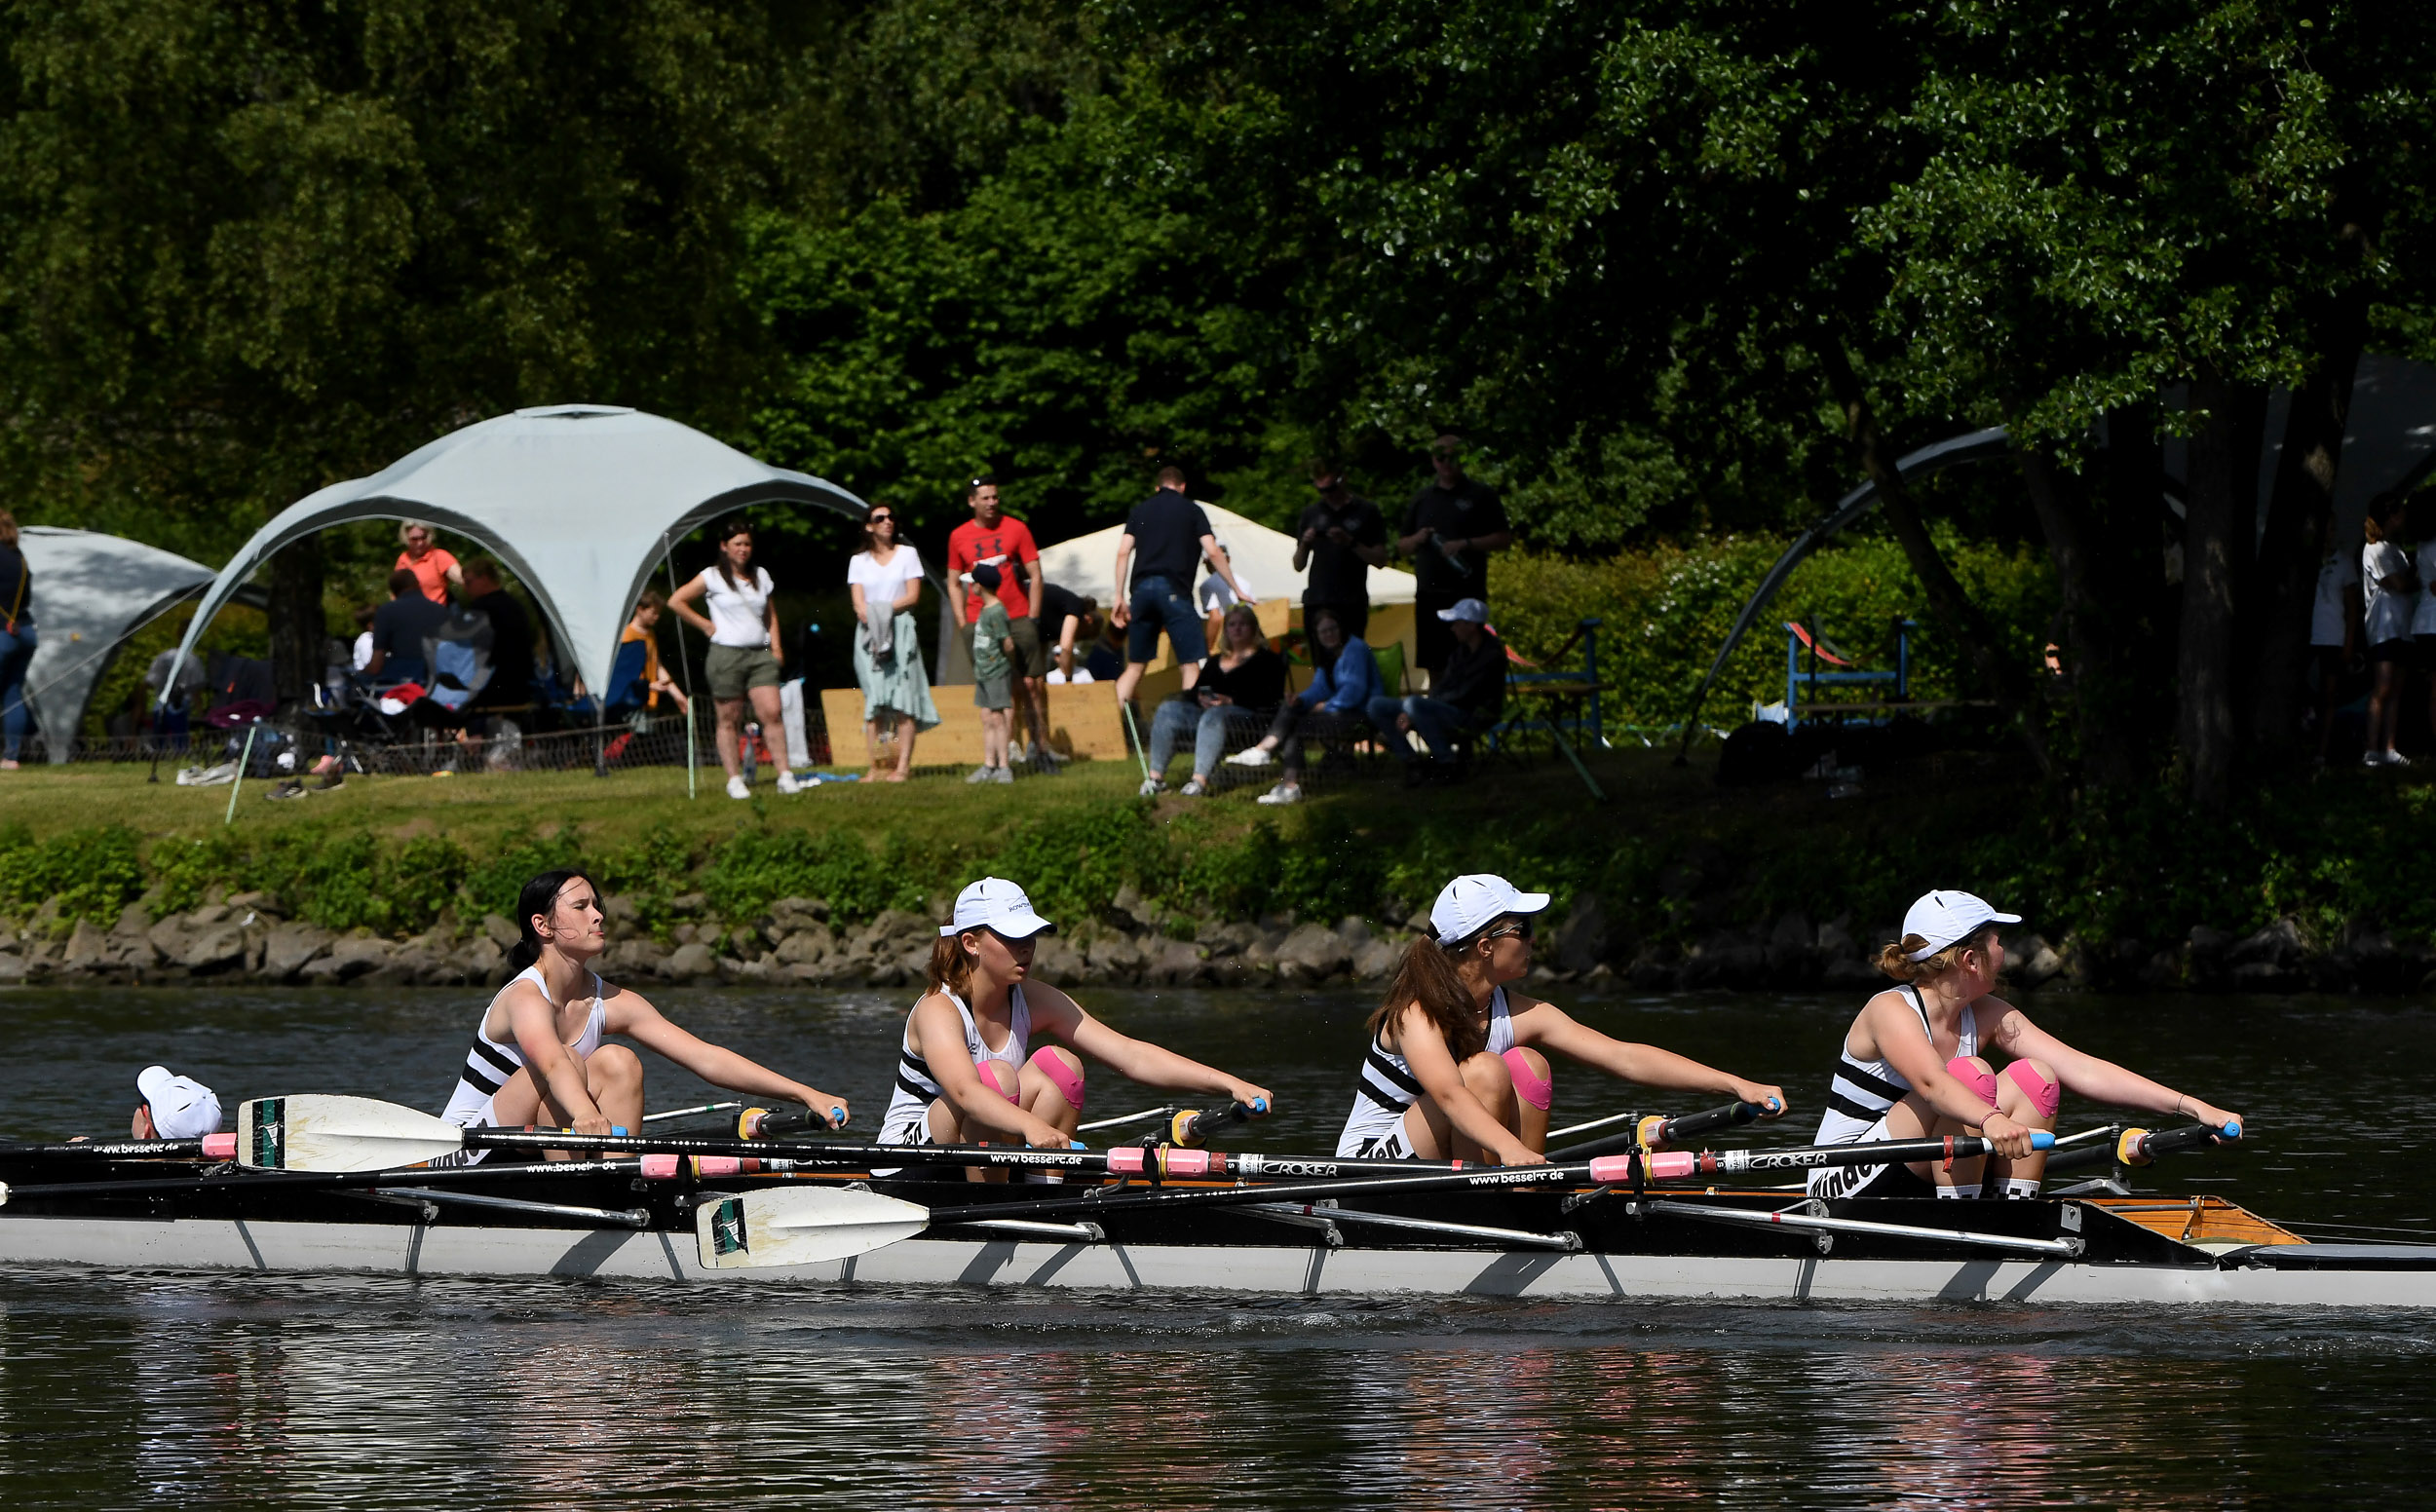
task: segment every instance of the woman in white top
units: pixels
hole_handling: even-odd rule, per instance
[[[2408,553],[2399,543],[2406,516],[2400,497],[2384,493],[2371,502],[2364,524],[2365,543],[2361,570],[2365,601],[2365,637],[2376,675],[2369,705],[2368,737],[2363,763],[2369,766],[2407,766],[2410,762],[2395,749],[2403,677],[2413,658],[2412,622],[2418,580]]]
[[[916,548],[899,542],[893,507],[879,502],[868,508],[864,524],[867,548],[849,560],[848,579],[856,623],[854,661],[864,705],[864,726],[873,780],[907,781],[917,734],[939,724],[919,644],[918,626],[912,611],[920,596],[924,574]],[[882,720],[894,723],[894,765],[879,743]]]
[[[771,577],[751,564],[754,544],[752,526],[741,515],[722,523],[716,537],[718,554],[712,565],[676,589],[668,606],[710,640],[704,668],[717,718],[717,748],[728,775],[727,792],[732,799],[749,799],[750,789],[742,777],[740,745],[745,703],[749,699],[781,794],[798,792],[785,746],[780,688],[782,651]]]
[[[1553,1004],[1507,991],[1531,969],[1533,917],[1548,906],[1548,894],[1521,892],[1501,876],[1461,876],[1441,890],[1430,913],[1432,937],[1412,943],[1381,1005],[1367,1020],[1368,1046],[1351,1112],[1337,1146],[1340,1157],[1456,1159],[1515,1165],[1543,1163],[1552,1087],[1548,1050],[1643,1085],[1725,1094],[1759,1106],[1772,1118],[1785,1110],[1781,1088],[1749,1081],[1652,1045],[1620,1041],[1580,1023]]]
[[[1213,647],[1222,644],[1224,618],[1233,606],[1246,600],[1236,591],[1238,586],[1248,595],[1251,591],[1248,581],[1239,570],[1234,570],[1230,548],[1222,542],[1217,545],[1218,560],[1234,572],[1235,582],[1231,585],[1224,576],[1213,570],[1204,577],[1198,590],[1198,599],[1203,616],[1206,644]]]
[[[2036,1196],[2046,1158],[2031,1151],[2031,1130],[2054,1128],[2063,1089],[2107,1104],[2186,1116],[2220,1127],[2239,1116],[2079,1050],[2032,1024],[2020,1010],[1992,994],[2005,960],[1997,926],[2020,921],[1969,893],[1937,890],[1918,899],[1904,918],[1904,938],[1882,951],[1879,967],[1903,985],[1872,996],[1845,1036],[1816,1143],[1824,1145],[1982,1134],[1998,1148],[1996,1155],[1943,1162],[1823,1168],[1812,1172],[1808,1185],[1814,1197],[1919,1196],[1978,1197],[1984,1181],[2009,1197]],[[2000,1076],[1986,1057],[1995,1050],[2011,1059]]]
[[[590,967],[606,948],[604,917],[595,886],[579,871],[561,870],[542,873],[523,886],[518,902],[520,939],[509,959],[521,969],[491,1002],[476,1026],[476,1040],[444,1116],[462,1125],[518,1127],[532,1123],[604,1136],[617,1127],[639,1132],[644,1109],[644,1067],[632,1049],[602,1042],[605,1035],[627,1036],[716,1086],[752,1096],[787,1100],[823,1113],[835,1127],[847,1121],[848,1102],[705,1041],[670,1022],[637,993],[604,982]]]
[[[940,928],[931,961],[929,990],[914,1005],[901,1036],[896,1091],[882,1125],[881,1143],[912,1146],[1016,1140],[1032,1148],[1067,1149],[1079,1122],[1085,1094],[1082,1057],[1088,1056],[1145,1086],[1231,1098],[1263,1115],[1271,1108],[1267,1089],[1151,1043],[1122,1034],[1088,1014],[1065,993],[1029,977],[1038,936],[1053,926],[1034,911],[1023,889],[1005,879],[985,878],[962,889],[951,922]],[[1033,1047],[1040,1035],[1061,1042]]]

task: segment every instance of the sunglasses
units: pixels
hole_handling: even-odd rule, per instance
[[[1512,920],[1483,935],[1486,940],[1511,936],[1528,941],[1534,937],[1534,924],[1530,917],[1526,916]]]
[[[866,521],[866,525],[875,525],[881,523],[894,523],[893,514],[883,513],[871,515]]]

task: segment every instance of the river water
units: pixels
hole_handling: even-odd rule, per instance
[[[0,1504],[558,1508],[619,1505],[1543,1507],[1989,1505],[2274,1506],[2417,1500],[2436,1414],[2436,1321],[2407,1314],[1314,1299],[552,1282],[110,1274],[0,1270]],[[2160,1186],[2226,1194],[2290,1224],[2436,1233],[2422,1084],[2436,1060],[2436,1012],[2413,1001],[2047,998],[2028,1006],[2064,1037],[2245,1114],[2251,1144],[2162,1167]],[[0,1139],[122,1130],[137,1068],[161,1059],[239,1098],[316,1089],[439,1106],[483,997],[470,992],[317,993],[248,991],[22,991],[0,997]],[[1241,1147],[1285,1152],[1328,1147],[1347,1109],[1365,1002],[1355,996],[1099,992],[1090,1004],[1114,1023],[1270,1085],[1280,1112]],[[702,1033],[855,1100],[858,1128],[875,1125],[905,995],[684,993],[673,1012]],[[1579,1001],[1585,1020],[1786,1085],[1806,1136],[1851,1000],[1739,996]],[[1559,1069],[1558,1121],[1672,1105]],[[1094,1070],[1095,1115],[1163,1101]],[[654,1062],[654,1108],[710,1099],[670,1067]],[[2105,1120],[2067,1100],[2066,1128]]]

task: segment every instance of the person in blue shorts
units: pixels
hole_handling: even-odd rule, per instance
[[[1158,472],[1158,491],[1132,510],[1119,541],[1114,580],[1121,588],[1112,623],[1127,633],[1126,664],[1117,683],[1119,702],[1128,702],[1164,631],[1183,673],[1183,688],[1192,689],[1207,653],[1206,636],[1194,594],[1198,564],[1204,560],[1246,606],[1253,603],[1221,553],[1205,512],[1187,495],[1183,470],[1170,466]]]

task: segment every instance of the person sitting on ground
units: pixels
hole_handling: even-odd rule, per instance
[[[426,644],[447,623],[448,609],[425,595],[415,573],[404,567],[394,569],[388,580],[389,601],[374,610],[371,655],[363,670],[375,687],[386,688],[412,682],[429,688],[431,679]]]
[[[1653,1045],[1620,1041],[1580,1023],[1553,1004],[1507,990],[1530,971],[1535,917],[1549,905],[1549,894],[1521,892],[1501,876],[1477,874],[1457,878],[1438,893],[1429,917],[1431,934],[1413,942],[1367,1027],[1369,1041],[1352,1107],[1336,1147],[1338,1157],[1482,1161],[1510,1165],[1543,1164],[1553,1087],[1547,1052],[1554,1051],[1613,1077],[1648,1086],[1722,1094],[1760,1106],[1766,1117],[1779,1116],[1786,1107],[1780,1087],[1743,1079]]]
[[[1486,624],[1486,605],[1477,598],[1466,598],[1436,614],[1453,633],[1455,643],[1428,695],[1374,698],[1368,704],[1368,718],[1383,732],[1389,733],[1389,744],[1406,764],[1408,782],[1418,782],[1430,769],[1421,764],[1404,735],[1419,733],[1432,761],[1452,767],[1459,754],[1455,738],[1493,728],[1502,715],[1507,675],[1507,656],[1502,639]]]
[[[1149,757],[1150,773],[1140,791],[1146,798],[1165,789],[1164,775],[1179,743],[1190,732],[1195,747],[1193,775],[1181,792],[1186,797],[1201,797],[1210,791],[1214,772],[1231,738],[1267,725],[1285,697],[1288,673],[1284,660],[1263,642],[1256,610],[1239,602],[1227,611],[1219,652],[1202,664],[1198,682],[1159,706],[1152,723]]]
[[[1228,764],[1257,769],[1280,761],[1283,779],[1256,801],[1264,805],[1288,805],[1301,802],[1305,741],[1348,737],[1365,716],[1371,700],[1384,695],[1382,681],[1372,654],[1363,639],[1346,636],[1333,611],[1321,610],[1311,622],[1314,670],[1311,684],[1278,706],[1270,730],[1259,742],[1226,759]]]
[[[658,589],[646,588],[639,597],[632,616],[621,635],[619,650],[610,674],[606,711],[612,721],[659,714],[664,695],[675,712],[682,715],[691,702],[665,667],[659,653],[655,629],[665,611],[666,598]]]
[[[223,1112],[216,1094],[205,1084],[155,1064],[139,1072],[136,1082],[140,1097],[132,1116],[131,1134],[133,1139],[195,1140],[218,1131]]]
[[[984,878],[963,888],[932,953],[928,988],[904,1021],[894,1095],[881,1126],[880,1144],[910,1147],[1013,1141],[1038,1149],[1068,1149],[1085,1102],[1083,1057],[1093,1058],[1142,1087],[1229,1097],[1263,1115],[1273,1110],[1267,1089],[1108,1027],[1059,989],[1030,977],[1038,936],[1054,926],[1035,912],[1023,888],[1002,878]],[[1036,1034],[1062,1042],[1033,1048]]]
[[[1902,940],[1884,947],[1877,964],[1900,985],[1870,997],[1845,1035],[1815,1144],[1838,1145],[1965,1135],[1984,1137],[1996,1147],[1995,1154],[1950,1160],[1818,1168],[1807,1178],[1809,1195],[1824,1198],[1929,1196],[1951,1198],[2037,1196],[2047,1155],[2032,1152],[2031,1131],[2054,1129],[2064,1089],[2105,1104],[2186,1116],[2220,1128],[2239,1116],[2060,1041],[1993,992],[2005,962],[1998,926],[2021,922],[1966,892],[1935,890],[1917,899],[1904,920]],[[2011,1059],[1999,1075],[1985,1056],[1998,1050]]]
[[[969,783],[1012,783],[1009,752],[1016,648],[1009,618],[1000,591],[1005,582],[1000,568],[984,561],[971,568],[971,576],[981,606],[973,622],[974,704],[980,708],[984,747],[983,762],[967,779]]]
[[[544,872],[523,885],[517,906],[519,940],[508,957],[516,973],[484,1009],[443,1118],[463,1128],[547,1126],[591,1135],[641,1130],[645,1098],[643,1063],[631,1048],[603,1042],[611,1035],[629,1038],[713,1085],[756,1098],[781,1099],[814,1110],[836,1127],[847,1122],[848,1101],[779,1074],[734,1052],[707,1042],[669,1021],[635,991],[604,982],[591,965],[608,947],[598,888],[583,872],[571,869]]]

